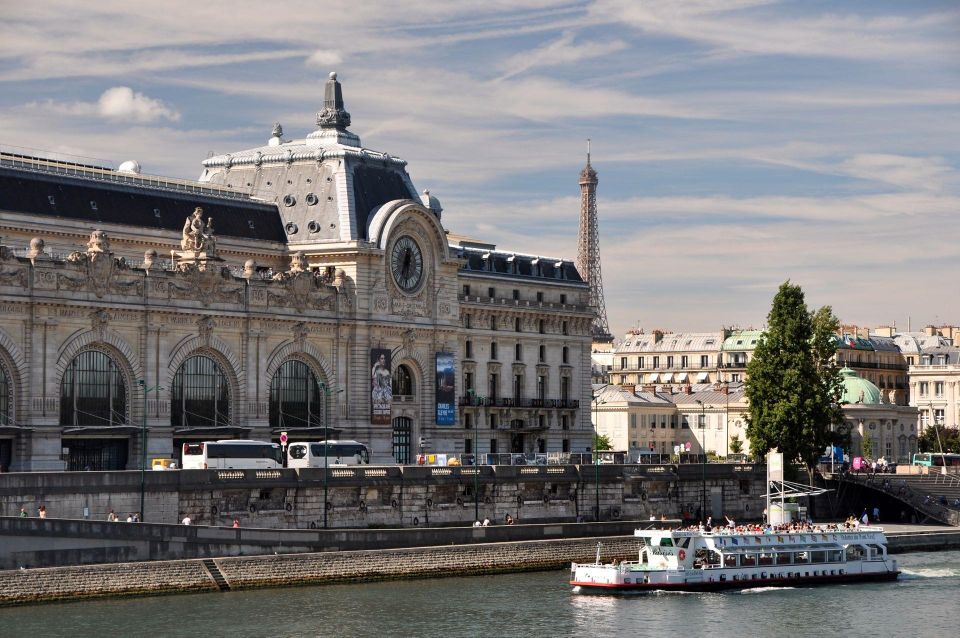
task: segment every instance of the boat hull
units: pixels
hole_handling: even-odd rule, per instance
[[[873,573],[830,575],[787,578],[772,578],[744,580],[708,581],[676,583],[605,583],[569,581],[571,585],[579,588],[578,593],[609,594],[624,592],[644,592],[667,591],[694,592],[710,592],[748,589],[762,587],[783,587],[812,586],[847,583],[892,581],[897,579],[900,573],[898,570]]]

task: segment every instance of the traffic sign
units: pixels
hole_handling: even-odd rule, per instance
[[[284,431],[280,433],[280,441],[281,445],[286,445],[288,441],[288,435],[286,431]]]

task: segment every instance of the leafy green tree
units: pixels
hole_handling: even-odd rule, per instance
[[[730,442],[730,449],[731,453],[736,454],[742,453],[743,449],[743,441],[740,439],[739,434],[736,434],[731,437]]]
[[[918,449],[923,452],[937,453],[941,452],[941,444],[943,453],[960,453],[960,428],[949,427],[939,424],[926,428],[918,440]]]
[[[612,445],[607,435],[594,434],[593,443],[593,449],[596,451],[612,450]]]
[[[863,436],[862,441],[862,456],[867,459],[873,459],[873,445],[872,440],[870,436]]]
[[[843,421],[839,402],[842,386],[833,357],[836,351],[833,336],[840,326],[829,305],[812,313],[807,307],[802,289],[788,281],[781,285],[773,300],[766,330],[759,340],[747,370],[746,393],[749,404],[746,433],[753,455],[760,460],[773,448],[783,453],[786,462],[799,461],[806,467],[811,481],[816,464],[826,446],[839,442],[839,436],[832,430]]]

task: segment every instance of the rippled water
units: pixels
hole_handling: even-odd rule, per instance
[[[682,636],[782,636],[790,638],[836,636],[954,636],[960,623],[960,551],[897,555],[903,573],[899,582],[840,586],[764,588],[739,592],[696,594],[669,593],[623,596],[575,595],[567,584],[568,571],[480,577],[123,599],[0,609],[0,636],[93,636],[126,635],[149,636],[378,636],[634,636],[658,634]]]

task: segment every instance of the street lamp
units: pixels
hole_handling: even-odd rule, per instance
[[[320,382],[319,386],[325,394],[327,399],[327,405],[324,411],[324,515],[323,526],[325,530],[328,526],[328,494],[329,456],[328,429],[331,391],[325,383]],[[335,393],[338,394],[344,391],[341,389]]]
[[[722,382],[724,386],[724,392],[726,401],[725,410],[724,426],[725,430],[725,462],[728,462],[729,452],[729,381],[725,381]]]
[[[141,522],[145,522],[145,472],[147,443],[146,434],[147,406],[147,396],[149,392],[159,391],[165,389],[158,385],[151,388],[147,387],[144,379],[139,379],[138,384],[143,392],[143,407],[141,427],[141,457],[140,480],[140,518]]]
[[[600,459],[597,448],[597,443],[599,434],[596,421],[593,425],[594,432],[593,459],[595,467],[595,487],[596,509],[596,521],[601,521],[599,499],[599,471]],[[600,393],[607,388],[611,384],[606,384],[593,390],[592,399],[593,406],[592,415],[596,414],[598,405],[607,403],[604,401],[599,400]],[[598,422],[598,414],[596,418]]]
[[[475,514],[475,521],[479,521],[479,501],[478,486],[479,464],[478,441],[478,424],[474,422],[472,425],[473,431],[473,454],[474,458],[473,462],[474,478]],[[469,387],[466,391],[470,399],[471,407],[475,401],[475,390]]]
[[[713,406],[706,405],[698,399],[694,402],[700,405],[701,412],[698,427],[701,431],[700,441],[701,447],[701,512],[701,520],[705,516],[706,510],[705,487],[705,474],[706,460],[705,437],[706,426],[705,417],[705,409],[709,407],[711,410]]]

